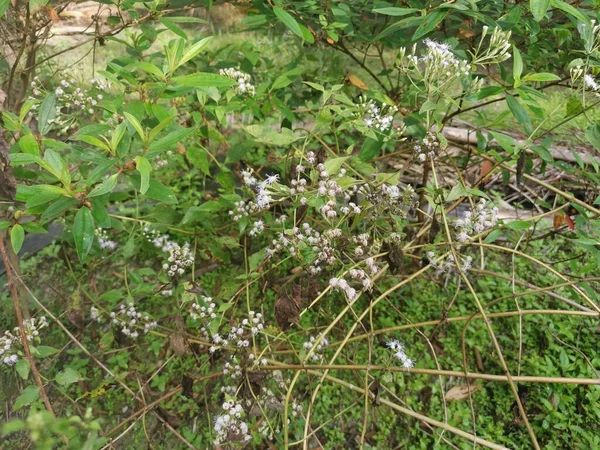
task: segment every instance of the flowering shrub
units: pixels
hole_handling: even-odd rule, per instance
[[[15,400],[14,410],[31,405],[28,421],[8,422],[4,434],[27,430],[33,443],[67,448],[160,445],[182,448],[366,448],[482,446],[492,448],[591,448],[600,444],[593,425],[581,418],[576,444],[551,430],[566,428],[570,411],[593,416],[600,393],[585,386],[598,384],[596,355],[587,355],[600,309],[597,295],[600,258],[599,126],[596,119],[599,31],[590,9],[554,0],[517,5],[451,3],[398,6],[380,2],[253,2],[241,24],[252,31],[255,43],[199,36],[199,19],[180,14],[192,6],[161,4],[111,4],[107,33],[97,21],[95,41],[116,44],[119,51],[87,82],[87,75],[56,71],[50,57],[32,67],[16,58],[3,86],[9,90],[0,133],[0,200],[7,205],[0,217],[0,248],[9,286],[1,298],[14,303],[16,321],[0,339],[0,372],[28,383]],[[24,255],[29,235],[47,232],[50,225],[60,225],[60,251],[46,253],[57,281],[37,284],[26,261],[21,275],[16,254]],[[39,6],[0,5],[6,28],[21,15],[51,33]],[[538,386],[578,385],[571,402]],[[589,145],[567,150],[557,144],[569,133]],[[59,416],[85,411],[84,421],[66,421]],[[40,328],[54,340],[41,346]],[[48,4],[43,11],[56,14],[59,7]],[[46,437],[39,424],[51,424]]]

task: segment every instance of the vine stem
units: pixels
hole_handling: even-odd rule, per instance
[[[12,298],[22,342],[26,357],[30,365],[31,371],[39,388],[39,391],[47,410],[55,417],[54,410],[45,390],[44,385],[34,360],[31,354],[24,326],[22,314],[18,295],[16,287],[16,283],[13,274],[13,267],[6,251],[4,241],[0,235],[0,250],[6,271],[11,291]]]

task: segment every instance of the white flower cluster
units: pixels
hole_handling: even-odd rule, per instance
[[[163,269],[166,270],[169,277],[181,276],[185,273],[186,269],[194,263],[194,256],[189,243],[186,243],[182,246],[172,241],[167,250],[168,254],[167,262],[163,264]]]
[[[438,79],[437,84],[442,83],[438,78],[446,79],[457,77],[465,77],[471,74],[471,66],[467,61],[458,59],[452,52],[449,44],[437,42],[429,39],[423,41],[426,47],[425,55],[420,58],[420,62],[425,63],[425,70],[431,80]]]
[[[471,239],[473,234],[478,234],[496,225],[498,218],[498,208],[494,206],[490,208],[485,199],[481,199],[478,203],[473,211],[468,211],[464,213],[462,218],[456,220],[454,224],[457,231],[456,240],[461,243],[466,243]]]
[[[313,361],[321,361],[323,358],[323,354],[321,353],[325,346],[329,344],[328,338],[324,337],[321,338],[318,344],[315,343],[319,339],[320,335],[315,338],[315,336],[310,336],[309,341],[303,343],[303,348],[308,352],[313,350],[309,358]]]
[[[219,74],[235,80],[238,84],[233,88],[237,94],[241,94],[250,96],[254,96],[256,92],[254,85],[251,82],[251,76],[248,74],[237,70],[233,68],[228,68],[226,69],[220,69]]]
[[[387,347],[394,352],[394,357],[398,359],[401,363],[403,368],[410,369],[414,367],[414,361],[409,358],[408,357],[405,352],[404,346],[397,340],[392,340],[387,343]]]
[[[380,132],[384,132],[392,128],[394,120],[394,116],[398,111],[398,107],[395,105],[390,106],[390,105],[377,104],[373,99],[368,99],[361,95],[358,101],[358,115],[362,120],[365,126],[366,127]]]
[[[203,319],[211,320],[217,318],[216,311],[216,305],[213,301],[212,297],[201,296],[202,303],[204,303],[204,306],[196,302],[192,304],[192,310],[190,313],[190,317],[195,320]]]
[[[99,245],[102,250],[114,251],[118,246],[117,242],[110,240],[106,231],[106,230],[99,228],[95,229],[95,235],[97,239]]]
[[[330,279],[329,284],[333,290],[339,290],[343,292],[349,302],[353,302],[357,296],[357,292],[355,288],[351,287],[345,279],[341,278],[334,277]]]
[[[68,115],[74,111],[93,114],[97,105],[104,97],[104,92],[110,88],[110,83],[99,80],[91,80],[91,88],[87,89],[75,86],[77,82],[72,78],[68,79],[64,73],[63,78],[59,83],[59,85],[53,92],[56,99],[56,112],[55,117],[47,122],[60,128],[60,132],[65,132],[74,125],[74,121]],[[29,98],[41,101],[43,96],[47,94],[40,81],[38,76],[31,82],[32,94]],[[36,110],[38,106],[36,103],[31,109]]]
[[[2,336],[0,336],[0,364],[4,364],[8,366],[13,366],[18,362],[19,358],[18,350],[22,345],[21,336],[19,327],[15,327],[12,331],[6,330]],[[31,341],[35,338],[39,338],[39,330],[49,325],[46,318],[42,316],[38,319],[32,318],[24,320],[23,325],[27,341]]]
[[[155,247],[162,250],[164,252],[168,252],[170,248],[174,245],[174,242],[170,241],[169,236],[166,234],[161,235],[156,229],[152,229],[147,225],[145,225],[142,231],[143,237]]]
[[[441,148],[440,142],[435,134],[429,131],[422,140],[420,144],[415,144],[414,149],[414,156],[421,162],[425,162],[428,158],[431,159],[435,158]]]
[[[265,228],[264,226],[264,222],[262,220],[258,220],[256,221],[255,221],[252,228],[249,232],[249,236],[255,236],[263,233]]]
[[[372,213],[373,218],[381,217],[383,215],[397,215],[403,217],[407,217],[408,213],[418,206],[418,200],[414,188],[410,185],[406,185],[403,189],[399,185],[383,184],[376,188],[368,191],[364,186],[358,191],[364,194],[375,207]]]
[[[117,311],[110,312],[111,323],[121,328],[121,333],[133,339],[139,338],[139,333],[136,329],[143,326],[143,333],[146,334],[153,329],[157,327],[157,322],[151,319],[147,314],[143,314],[137,311],[133,303],[131,302],[127,304],[122,303]],[[92,308],[91,316],[97,321],[100,321],[100,316],[97,309]]]
[[[246,202],[241,200],[235,203],[235,209],[229,211],[229,215],[236,221],[238,221],[245,217],[257,212],[268,209],[273,201],[272,192],[269,191],[270,187],[279,181],[279,175],[275,174],[267,176],[263,181],[259,182],[253,175],[251,170],[242,171],[243,183],[250,187],[255,187],[256,195],[253,201]]]
[[[226,442],[234,441],[241,442],[246,442],[251,440],[252,438],[248,424],[243,419],[245,416],[245,412],[241,404],[232,400],[228,400],[222,404],[222,413],[214,418],[214,429],[216,436],[214,442],[215,446],[220,446]]]
[[[457,265],[452,254],[448,254],[447,256],[438,259],[433,251],[428,251],[426,255],[432,267],[436,269],[436,275],[440,275],[444,273],[452,274],[456,271]],[[461,257],[461,261],[459,264],[459,268],[460,272],[465,273],[471,269],[473,260],[471,256]]]
[[[173,152],[169,150],[166,153],[167,158],[162,159],[161,155],[157,155],[155,158],[155,164],[154,162],[155,169],[159,169],[167,165],[169,161],[167,160],[173,156]]]

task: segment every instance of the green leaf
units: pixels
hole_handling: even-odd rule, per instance
[[[416,41],[427,35],[429,33],[433,31],[439,23],[443,20],[446,15],[447,11],[439,10],[435,10],[428,13],[423,20],[413,35],[411,39],[412,41]]]
[[[23,227],[19,224],[15,224],[10,231],[10,238],[12,247],[15,254],[18,254],[23,244],[25,235]]]
[[[36,347],[37,353],[36,357],[43,358],[59,353],[59,350],[55,348],[48,346],[41,345]]]
[[[518,49],[513,44],[513,70],[514,86],[516,87],[520,85],[520,78],[523,71],[523,64],[521,55]]]
[[[0,0],[0,17],[1,19],[10,5],[10,0]]]
[[[173,192],[168,188],[156,180],[150,178],[148,190],[146,192],[146,197],[168,204],[177,204],[178,202],[177,198]],[[130,180],[135,189],[140,190],[141,184],[141,179],[138,173],[130,175]]]
[[[52,220],[77,203],[78,201],[77,199],[70,197],[61,197],[53,203],[45,210],[40,219],[40,223],[44,224]]]
[[[293,131],[287,128],[282,128],[281,133],[279,133],[272,129],[271,125],[251,125],[244,128],[254,139],[257,142],[278,146],[287,146],[296,141],[302,138],[302,136],[294,134]]]
[[[187,224],[202,220],[206,220],[213,215],[211,213],[217,212],[223,209],[224,205],[217,201],[207,201],[201,205],[196,207],[189,208],[186,213],[182,221],[182,224]]]
[[[143,196],[146,193],[149,187],[149,177],[152,167],[146,158],[139,156],[135,158],[136,166],[137,171],[139,172],[141,177],[140,192]]]
[[[420,10],[413,8],[389,7],[383,8],[377,8],[372,10],[373,13],[376,13],[391,16],[403,16],[412,14]]]
[[[545,82],[552,81],[557,81],[561,80],[561,78],[555,74],[542,72],[544,73],[540,73],[528,74],[523,77],[523,81]]]
[[[15,364],[15,369],[22,379],[26,380],[28,377],[30,370],[31,367],[29,361],[26,359],[21,359]]]
[[[21,431],[25,429],[27,425],[25,421],[18,419],[13,419],[3,424],[2,429],[2,435],[5,436],[9,435],[9,434]],[[1,13],[0,16],[1,18]]]
[[[210,163],[208,159],[207,150],[195,147],[191,147],[186,150],[186,154],[194,166],[198,167],[204,174],[210,176]]]
[[[153,75],[157,77],[160,80],[164,78],[164,74],[158,67],[153,64],[146,62],[135,62],[130,64],[125,67],[126,70],[138,69]]]
[[[324,164],[324,168],[327,173],[331,176],[337,174],[344,163],[349,157],[347,156],[345,157],[340,157],[328,159]]]
[[[178,65],[179,67],[197,56],[212,40],[214,36],[210,36],[195,43],[186,50],[183,55]]]
[[[1,220],[0,223],[0,230],[8,229],[11,224],[11,222],[3,220]]]
[[[170,20],[166,18],[162,17],[161,19],[160,17],[160,22],[168,29],[175,34],[181,37],[186,40],[188,39],[187,35],[186,34],[183,30]]]
[[[144,130],[141,124],[136,117],[135,117],[131,114],[127,112],[123,112],[124,116],[126,117],[128,121],[134,128],[139,135],[145,145],[146,142],[146,135]]]
[[[70,186],[71,179],[67,164],[65,162],[59,154],[50,148],[49,148],[45,150],[44,157],[44,162],[47,164],[42,164],[43,167],[50,172],[59,180],[66,186]]]
[[[527,221],[515,220],[516,221],[512,221],[505,223],[505,226],[510,229],[515,230],[521,230],[528,229],[531,227],[531,223]]]
[[[299,75],[304,71],[304,67],[299,66],[282,74],[276,78],[271,86],[270,91],[273,91],[287,86],[293,82],[297,77]]]
[[[56,118],[56,100],[55,96],[52,94],[46,97],[42,103],[39,110],[39,118],[38,127],[40,134],[44,135],[49,132],[52,126],[52,125],[48,122]]]
[[[585,23],[589,23],[589,18],[582,12],[571,5],[561,0],[550,0],[550,3],[553,8],[556,8],[561,10],[565,13],[572,16],[577,19]]]
[[[299,37],[304,38],[304,37],[298,23],[294,17],[289,13],[280,7],[276,6],[277,7],[273,7],[273,11],[279,20],[281,22],[291,31]]]
[[[172,81],[183,86],[198,87],[228,87],[233,85],[234,81],[227,77],[216,74],[199,72],[197,73],[176,77],[172,77]]]
[[[501,147],[510,154],[515,154],[515,146],[516,144],[513,138],[502,133],[496,132],[489,132]]]
[[[357,157],[362,161],[367,162],[369,161],[378,155],[383,145],[383,139],[375,139],[367,137],[364,142],[362,147]]]
[[[600,124],[596,123],[597,124],[592,125],[587,128],[585,132],[585,136],[588,140],[594,147],[596,150],[600,150]]]
[[[196,131],[196,128],[183,128],[183,129],[172,132],[157,141],[151,143],[148,148],[149,156],[154,156],[158,152],[166,151],[167,150],[176,144],[179,143],[186,138]]]
[[[64,386],[75,383],[81,379],[80,375],[75,369],[71,368],[67,368],[55,375],[55,381],[62,386]]]
[[[507,95],[506,99],[508,106],[516,120],[522,125],[524,129],[527,134],[531,134],[533,130],[531,121],[526,111],[523,106],[519,103],[517,99],[511,95]]]
[[[115,173],[106,179],[99,185],[94,188],[86,197],[91,198],[99,196],[104,195],[111,192],[116,186],[119,173]]]
[[[36,139],[32,133],[28,133],[19,139],[18,143],[20,148],[24,153],[34,155],[39,157],[40,151],[39,145]]]
[[[550,4],[550,0],[530,0],[530,9],[535,21],[540,22],[544,18]]]
[[[94,220],[91,211],[85,206],[80,208],[75,217],[73,225],[73,235],[79,260],[84,261],[92,247],[94,236]]]
[[[16,400],[13,406],[13,412],[21,408],[21,407],[29,405],[35,401],[39,396],[39,387],[31,385],[25,388]]]
[[[11,165],[14,167],[29,164],[36,163],[42,165],[43,161],[38,156],[26,153],[16,153],[11,155]]]

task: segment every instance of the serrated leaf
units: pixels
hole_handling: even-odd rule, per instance
[[[23,244],[25,235],[23,227],[19,224],[15,224],[10,231],[10,238],[12,247],[15,254],[18,254]]]
[[[26,154],[34,155],[39,157],[40,151],[39,145],[36,139],[32,133],[28,133],[19,139],[18,143],[21,150]]]
[[[95,229],[94,228],[94,220],[91,212],[86,206],[80,208],[75,217],[73,225],[73,235],[76,247],[76,250],[80,261],[84,261],[92,247]]]

